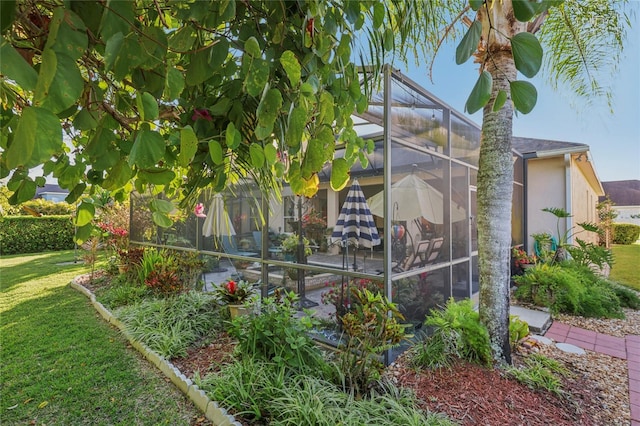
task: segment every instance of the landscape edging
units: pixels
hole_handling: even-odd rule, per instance
[[[218,426],[243,426],[238,421],[215,401],[212,401],[201,389],[182,373],[171,363],[163,357],[151,349],[145,344],[134,339],[126,330],[124,324],[115,317],[106,307],[96,300],[95,296],[90,290],[73,280],[70,282],[70,287],[85,295],[91,302],[94,307],[107,322],[118,328],[134,348],[144,356],[147,360],[155,365],[188,399],[192,401],[197,408],[204,413],[206,418]]]

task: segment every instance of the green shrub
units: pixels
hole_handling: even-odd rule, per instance
[[[327,367],[321,352],[307,333],[313,325],[311,316],[295,317],[296,309],[296,296],[292,292],[280,300],[275,297],[264,298],[262,302],[259,315],[241,316],[233,320],[229,333],[238,339],[238,349],[240,353],[275,363],[293,369],[300,371],[304,370],[321,371]]]
[[[620,304],[615,292],[609,283],[596,275],[590,268],[570,261],[555,265],[542,264],[528,270],[526,274],[514,277],[514,281],[519,285],[514,294],[517,299],[538,305],[548,307],[552,313],[564,313],[589,317],[620,318],[624,317]]]
[[[366,393],[378,382],[384,369],[383,365],[380,359],[384,352],[398,346],[405,337],[405,328],[399,321],[404,319],[397,306],[380,293],[374,293],[366,289],[357,288],[352,292],[353,302],[353,309],[345,314],[342,318],[342,325],[346,340],[346,344],[339,346],[338,363],[349,387],[358,393]]]
[[[146,344],[150,348],[166,358],[172,358],[186,355],[187,348],[205,335],[209,335],[222,329],[222,322],[219,310],[214,298],[207,294],[196,292],[189,292],[165,299],[146,299],[138,303],[118,308],[115,312],[116,317],[124,323],[127,331],[136,339]]]
[[[614,223],[613,226],[613,244],[621,244],[625,245],[632,244],[640,237],[640,226],[632,224]]]
[[[74,227],[69,216],[45,216],[41,217],[27,216],[8,216],[0,219],[0,254],[5,255],[74,249]]]
[[[479,314],[473,308],[472,300],[455,301],[451,297],[443,310],[432,310],[430,314],[425,321],[425,325],[433,330],[432,334],[421,342],[416,344],[412,350],[411,357],[412,366],[432,368],[450,365],[452,358],[456,357],[468,361],[488,365],[492,363],[489,335],[485,327],[480,323]]]

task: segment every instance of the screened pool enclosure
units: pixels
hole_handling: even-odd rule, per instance
[[[282,200],[266,199],[248,183],[215,197],[213,193],[203,192],[197,212],[183,212],[171,228],[163,229],[153,225],[145,196],[133,196],[131,206],[131,240],[142,245],[164,246],[184,250],[196,250],[215,259],[202,276],[213,286],[230,274],[238,274],[251,281],[261,281],[264,296],[275,286],[283,286],[300,294],[304,305],[323,310],[318,298],[311,295],[328,291],[333,283],[338,288],[350,285],[378,285],[393,302],[398,304],[408,323],[421,324],[429,310],[451,297],[458,299],[476,297],[478,290],[478,278],[476,212],[476,187],[480,141],[480,127],[402,74],[387,67],[379,91],[372,95],[368,109],[353,118],[360,136],[375,141],[375,151],[368,155],[368,167],[355,166],[351,172],[351,180],[358,180],[381,242],[369,248],[351,238],[331,238],[352,181],[339,193],[329,188],[330,165],[320,173],[320,191],[312,198],[297,197],[284,187]],[[514,153],[515,176],[512,233],[514,246],[523,243],[523,215],[522,158]],[[344,154],[338,147],[336,155]]]

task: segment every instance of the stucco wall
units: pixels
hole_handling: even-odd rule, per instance
[[[572,180],[572,212],[574,224],[586,222],[591,223],[597,223],[598,219],[596,206],[598,201],[598,195],[595,189],[591,185],[580,167],[581,164],[572,160],[571,172]],[[582,229],[578,227],[575,229],[576,237],[584,241],[596,244],[598,241],[598,235],[593,232],[578,232]]]
[[[528,197],[527,216],[528,233],[527,237],[529,250],[532,251],[534,241],[531,237],[532,234],[545,232],[557,236],[557,220],[555,216],[541,210],[547,207],[565,208],[565,172],[564,161],[562,157],[554,158],[532,159],[528,160],[528,170],[527,193]],[[564,225],[561,221],[560,232],[564,233]]]

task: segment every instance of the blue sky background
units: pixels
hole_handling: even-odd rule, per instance
[[[514,135],[518,136],[589,144],[597,174],[601,181],[640,179],[640,3],[636,3],[633,27],[627,34],[627,41],[618,73],[611,76],[611,80],[602,82],[603,87],[609,85],[612,89],[614,111],[611,115],[605,99],[595,99],[589,107],[571,105],[585,102],[579,98],[571,95],[566,88],[560,94],[553,91],[541,74],[530,80],[538,89],[538,101],[534,110],[526,115],[520,114],[514,118]],[[458,111],[463,112],[465,102],[477,78],[477,65],[470,60],[461,66],[455,65],[455,46],[448,46],[438,54],[433,69],[433,83],[429,80],[426,60],[418,67],[411,65],[408,70],[404,64],[396,63],[395,67]],[[482,111],[470,116],[475,123],[482,124]]]

